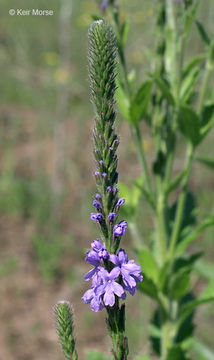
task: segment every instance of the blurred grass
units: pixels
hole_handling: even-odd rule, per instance
[[[49,319],[51,302],[62,296],[72,297],[77,310],[76,316],[79,327],[77,331],[81,333],[81,338],[78,342],[80,348],[94,347],[107,348],[104,326],[103,315],[92,314],[85,306],[79,305],[83,286],[82,276],[86,269],[83,252],[97,233],[95,227],[90,222],[91,201],[95,188],[92,176],[93,166],[91,136],[93,113],[89,98],[89,89],[87,77],[87,29],[91,21],[90,14],[97,12],[97,1],[72,0],[72,15],[70,20],[69,61],[66,67],[62,66],[62,54],[60,48],[60,10],[63,0],[46,0],[45,8],[54,10],[53,17],[9,16],[8,12],[10,8],[44,8],[44,1],[22,0],[12,0],[0,0],[0,65],[1,69],[0,86],[0,207],[1,242],[0,246],[2,262],[0,272],[4,297],[3,302],[7,310],[11,325],[7,327],[7,321],[2,314],[5,329],[1,339],[8,339],[0,348],[0,358],[14,359],[18,360],[44,358],[52,360],[60,356],[55,346],[56,337],[46,335],[51,325],[43,319],[43,313]],[[151,63],[151,47],[155,35],[154,26],[157,1],[121,0],[122,16],[128,16],[130,23],[130,32],[128,40],[127,55],[129,69],[136,69],[138,79],[144,79]],[[143,353],[148,352],[148,324],[151,305],[148,300],[137,295],[136,299],[129,298],[128,304],[127,329],[130,340],[131,352],[136,354],[141,351],[144,343]],[[42,314],[39,300],[34,304],[35,309],[26,316],[30,323],[29,327],[34,329],[38,315],[43,327],[47,342],[42,342],[39,332],[34,331],[34,338],[27,338],[30,347],[20,348],[17,341],[19,332],[23,337],[27,329],[13,318],[22,320],[21,305],[15,307],[15,302],[12,298],[8,307],[7,300],[8,293],[15,298],[16,290],[10,288],[10,283],[24,289],[24,302],[26,307],[32,297],[41,298],[44,291],[48,290],[50,297],[44,301]],[[60,212],[59,221],[55,224],[52,217],[52,179],[54,172],[54,134],[56,123],[62,124],[65,134],[65,167],[62,171],[63,190],[59,200]],[[121,181],[130,186],[133,176],[139,176],[139,168],[127,124],[120,118],[118,125],[121,138],[119,170]],[[214,185],[213,173],[197,164],[193,168],[191,186],[196,193],[201,215],[209,214],[213,209],[213,199],[210,195]],[[212,337],[212,323],[214,314],[211,307],[206,306],[198,315],[197,335],[213,348]],[[212,0],[201,1],[198,17],[206,26],[208,32],[213,33],[214,5]],[[138,216],[141,236],[147,241],[152,228],[152,222],[149,210],[142,202]],[[209,229],[194,246],[204,250],[208,260],[213,261],[213,229]],[[188,47],[187,55],[202,51],[203,48],[195,27],[191,37],[191,47]],[[59,115],[57,108],[60,90],[66,91],[67,100],[66,113]],[[214,133],[212,133],[199,151],[206,154],[211,151]],[[147,144],[147,154],[152,160],[152,149],[146,127],[145,128],[145,140]],[[29,290],[25,282],[26,268],[30,275]],[[182,148],[178,154],[177,165],[178,169],[182,160]],[[131,250],[130,239],[126,238],[126,244]],[[22,291],[17,289],[19,296],[23,299]]]

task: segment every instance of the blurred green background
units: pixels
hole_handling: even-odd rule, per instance
[[[74,307],[78,350],[82,360],[87,349],[100,349],[108,353],[109,341],[105,331],[105,312],[94,314],[81,301],[81,297],[88,285],[84,283],[83,275],[89,268],[84,261],[84,253],[97,232],[96,227],[91,223],[89,214],[92,210],[92,199],[95,189],[92,173],[94,168],[92,153],[91,131],[93,124],[93,110],[90,101],[87,67],[87,30],[91,20],[91,14],[100,13],[100,1],[90,0],[45,0],[20,0],[0,0],[0,207],[0,317],[1,321],[0,342],[0,359],[14,360],[63,359],[57,341],[51,307],[60,299],[70,300]],[[122,16],[128,16],[130,23],[127,56],[130,69],[135,68],[140,79],[145,77],[150,64],[150,54],[152,50],[157,1],[153,0],[121,0]],[[127,303],[127,328],[131,354],[137,355],[149,352],[148,327],[150,312],[153,306],[146,297],[139,294],[134,298],[129,297]],[[120,181],[129,185],[133,176],[138,176],[140,172],[128,126],[119,116],[118,128],[121,138],[119,165]],[[196,193],[201,214],[208,214],[213,208],[213,195],[214,177],[211,171],[196,164],[193,169],[190,186]],[[197,316],[196,330],[197,336],[214,349],[212,330],[214,311],[211,305],[201,309]],[[209,34],[213,32],[214,14],[214,4],[212,0],[202,0],[197,17],[206,25]],[[205,252],[205,257],[212,262],[214,258],[213,233],[211,228],[193,246]],[[152,227],[151,213],[142,203],[139,214],[141,236],[145,238]],[[53,16],[10,16],[8,10],[12,9],[46,9],[55,11]],[[203,51],[203,47],[195,27],[192,33],[190,54]],[[144,142],[148,157],[152,160],[152,144],[145,126]],[[213,131],[199,152],[209,154],[213,144]],[[131,257],[131,239],[128,233],[125,242]],[[203,287],[203,282],[193,278],[195,289]],[[182,152],[176,163],[177,170],[182,167]]]

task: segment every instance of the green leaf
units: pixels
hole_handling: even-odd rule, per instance
[[[107,356],[101,353],[100,351],[93,350],[91,351],[87,351],[86,355],[86,359],[89,360],[109,360],[111,359]]]
[[[198,21],[196,21],[196,25],[200,34],[202,40],[205,45],[208,46],[210,45],[210,39],[203,25]]]
[[[170,263],[168,262],[166,262],[163,266],[159,273],[159,277],[158,284],[160,290],[165,293],[166,287],[167,287],[168,271]]]
[[[115,95],[117,103],[117,104],[122,115],[126,120],[130,122],[130,111],[129,113],[130,105],[129,100],[126,94],[125,90],[122,85],[118,82],[117,85],[117,89]]]
[[[104,22],[104,18],[99,15],[93,14],[91,14],[91,17],[93,21],[103,20]]]
[[[133,359],[135,360],[151,360],[151,357],[147,355],[143,356],[138,356]]]
[[[170,280],[169,288],[170,294],[171,294],[173,298],[178,300],[182,298],[187,292],[190,286],[190,277],[189,273],[185,270],[186,271],[180,271],[177,273],[173,274]]]
[[[202,141],[209,132],[214,124],[214,103],[208,103],[210,104],[206,104],[203,109],[201,122],[200,131],[200,141]]]
[[[146,294],[153,299],[157,299],[158,297],[158,291],[156,286],[152,280],[148,278],[144,275],[143,281],[137,285],[140,291]]]
[[[192,70],[184,80],[183,80],[181,88],[180,97],[181,102],[185,103],[188,102],[199,79],[202,69],[198,67],[194,68]]]
[[[189,358],[187,358],[184,352],[180,346],[176,345],[175,345],[170,349],[169,350],[166,360],[189,360]]]
[[[201,54],[197,56],[190,60],[185,67],[183,71],[183,78],[184,78],[189,75],[189,74],[194,68],[195,67],[200,63],[201,63],[201,61],[205,60],[207,56],[206,54]]]
[[[195,339],[194,340],[192,344],[192,348],[195,354],[196,353],[197,355],[197,359],[200,360],[213,360],[214,358],[214,352],[210,349],[198,339],[193,338]],[[200,357],[199,359],[198,357],[199,355]]]
[[[168,102],[170,104],[173,106],[175,105],[175,101],[173,96],[169,88],[169,85],[164,82],[161,78],[157,77],[155,77],[154,80],[156,84],[162,93],[163,96]]]
[[[139,253],[139,261],[142,268],[142,270],[143,274],[144,274],[156,284],[158,281],[158,276],[159,274],[157,265],[154,258],[152,254],[148,249],[144,248]]]
[[[194,266],[194,268],[199,275],[204,278],[208,280],[214,280],[214,265],[204,260],[199,260]]]
[[[179,321],[182,321],[199,306],[203,304],[209,303],[214,301],[214,280],[212,280],[198,298],[197,300],[190,301],[190,302],[185,305],[184,304],[181,308],[181,311],[179,319]]]
[[[186,14],[186,18],[184,31],[184,35],[187,36],[188,36],[189,33],[191,29],[193,21],[196,15],[197,9],[199,5],[199,0],[196,0],[193,6],[190,11]]]
[[[129,187],[123,183],[120,182],[119,188],[121,197],[125,198],[126,200],[126,206],[121,208],[121,210],[124,215],[129,217],[129,219],[133,218],[136,214],[138,207],[139,201],[141,197],[141,189],[134,184],[133,186],[129,186]],[[142,183],[143,181],[141,176],[136,182],[138,183],[138,182]]]
[[[124,49],[127,43],[127,40],[130,27],[129,22],[126,20],[121,26],[121,40],[123,47]]]
[[[138,89],[131,102],[130,109],[130,114],[131,122],[136,124],[141,120],[142,120],[147,111],[147,109],[149,104],[152,87],[152,83],[151,81],[147,81],[147,82],[142,83],[139,89]]]
[[[210,215],[212,216],[208,216],[206,219],[202,220],[200,224],[189,234],[180,241],[177,246],[176,249],[175,253],[176,257],[180,256],[189,245],[197,238],[200,233],[200,232],[209,227],[214,225],[214,215]]]
[[[169,194],[178,187],[182,180],[186,172],[184,168],[183,170],[180,171],[172,180],[169,185],[166,191],[167,191],[168,195]]]
[[[186,139],[192,143],[195,147],[197,145],[200,139],[199,133],[200,127],[200,123],[199,118],[195,112],[190,106],[186,105],[182,105],[180,108],[179,115],[179,124],[180,130]]]
[[[203,252],[197,252],[189,256],[181,257],[175,260],[173,267],[173,272],[176,273],[181,270],[186,270],[184,271],[190,270],[193,266],[200,258],[203,254]]]
[[[204,165],[205,165],[210,168],[213,169],[214,169],[214,158],[208,157],[210,156],[202,155],[199,154],[195,156],[195,158],[196,160]]]

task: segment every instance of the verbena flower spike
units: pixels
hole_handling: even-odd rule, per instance
[[[116,60],[117,53],[115,36],[111,27],[105,22],[100,20],[93,23],[89,30],[89,71],[91,87],[92,99],[95,111],[95,126],[93,131],[94,145],[95,145],[94,154],[96,165],[95,178],[98,191],[93,202],[96,212],[91,213],[91,219],[98,224],[101,237],[91,242],[91,250],[87,252],[85,260],[94,267],[84,277],[86,281],[92,280],[92,287],[86,291],[82,299],[84,303],[89,304],[92,310],[96,312],[106,308],[108,315],[107,323],[109,332],[113,342],[113,353],[114,359],[122,360],[127,359],[128,351],[127,339],[124,335],[125,327],[125,305],[120,306],[119,299],[125,300],[127,291],[133,296],[137,289],[137,283],[142,282],[141,267],[132,260],[128,261],[127,255],[123,249],[119,249],[121,237],[125,234],[127,227],[127,222],[123,220],[118,223],[118,216],[120,208],[124,203],[125,199],[119,197],[119,192],[117,186],[118,179],[117,166],[117,158],[116,151],[119,144],[119,139],[115,132],[114,124],[115,120],[115,101],[114,96],[116,88],[115,78]]]
[[[75,343],[73,322],[73,318],[72,309],[70,303],[67,301],[61,301],[56,304],[54,309],[57,329],[58,334],[60,343],[66,360],[77,360],[78,358],[77,352],[75,348]]]

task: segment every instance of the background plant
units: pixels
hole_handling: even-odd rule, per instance
[[[135,249],[138,254],[144,271],[145,281],[141,286],[141,290],[154,300],[157,305],[152,321],[151,332],[151,340],[153,349],[162,359],[183,358],[188,358],[189,349],[194,345],[193,331],[194,331],[193,319],[196,308],[200,305],[214,300],[213,280],[209,283],[204,291],[195,296],[191,279],[197,260],[202,256],[202,252],[191,253],[187,252],[187,248],[199,235],[201,231],[214,224],[214,218],[213,214],[208,214],[196,224],[196,205],[194,195],[190,192],[188,187],[192,164],[195,158],[207,165],[212,164],[212,159],[201,157],[195,154],[198,147],[210,132],[214,122],[214,111],[213,98],[208,95],[208,87],[214,64],[214,39],[210,39],[203,25],[196,20],[199,1],[163,1],[158,2],[156,29],[156,45],[151,68],[146,80],[136,88],[135,83],[128,72],[125,56],[125,47],[127,39],[128,21],[121,21],[120,11],[116,2],[110,0],[104,10],[110,12],[117,36],[120,61],[120,78],[118,82],[118,104],[123,116],[129,123],[136,149],[142,169],[143,179],[134,185],[141,189],[143,197],[151,206],[154,218],[154,235],[149,247],[142,243]],[[189,39],[189,34],[195,22],[205,46],[204,52],[185,62],[185,52]],[[143,119],[149,127],[154,147],[154,159],[151,169],[146,158],[140,125]],[[173,174],[173,167],[177,149],[177,141],[181,134],[183,140],[183,144],[186,148],[185,161],[183,166],[177,174]]]

